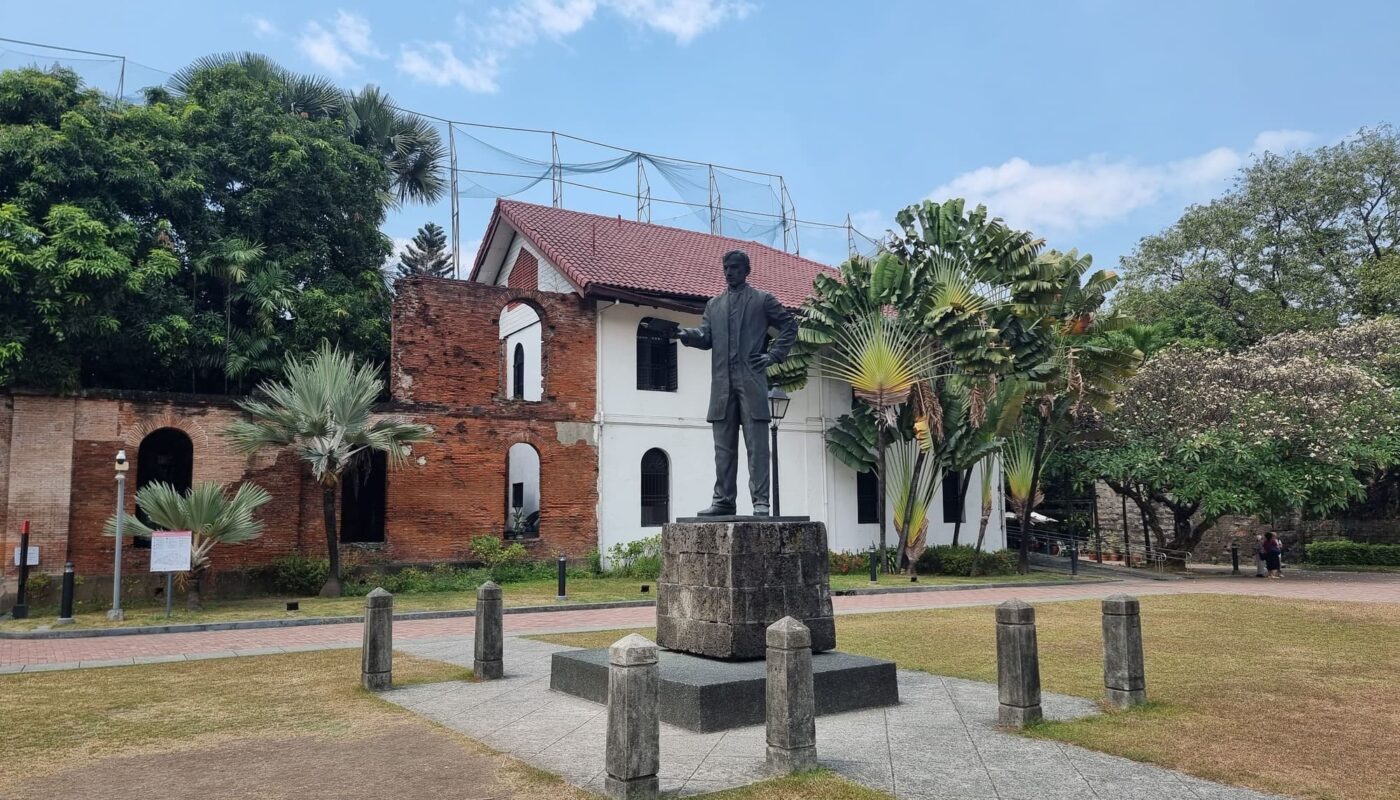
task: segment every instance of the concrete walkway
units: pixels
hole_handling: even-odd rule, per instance
[[[997,698],[995,685],[900,670],[900,706],[817,717],[817,749],[821,764],[853,781],[907,800],[1265,800],[1270,796],[1200,780],[1171,771],[1070,746],[1006,733],[995,729]],[[566,648],[512,637],[506,640],[506,679],[479,683],[457,682],[415,686],[384,693],[384,698],[590,790],[601,791],[606,727],[606,707],[548,690],[550,654]],[[660,778],[663,791],[687,796],[743,785],[769,777],[765,762],[765,730],[761,725],[714,733],[697,733],[662,724]],[[470,642],[414,643],[400,649],[425,657],[471,666]],[[1046,694],[1042,704],[1049,719],[1070,719],[1097,713],[1097,706],[1089,700]]]
[[[1167,594],[1210,593],[1321,600],[1400,603],[1400,574],[1310,573],[1290,571],[1288,578],[1278,581],[1241,577],[1206,578],[1168,582],[1144,581],[1091,583],[1068,585],[836,597],[832,600],[837,614],[990,605],[1016,596],[1031,603],[1098,598],[1124,591],[1141,596]],[[46,640],[0,640],[0,673],[119,665],[358,646],[363,632],[359,623],[302,627]],[[506,633],[515,635],[651,626],[655,621],[654,607],[612,609],[585,609],[547,613],[505,615]],[[396,643],[422,642],[471,636],[474,630],[471,618],[396,621],[394,635]]]

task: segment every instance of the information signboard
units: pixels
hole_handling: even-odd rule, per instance
[[[35,546],[29,546],[27,553],[27,562],[29,566],[37,566],[39,563],[39,547]],[[15,547],[13,552],[14,566],[20,566],[20,547]]]
[[[156,531],[151,534],[150,565],[150,572],[189,572],[191,565],[192,533],[188,531]]]

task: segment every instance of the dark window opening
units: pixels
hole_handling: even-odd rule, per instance
[[[138,451],[136,492],[149,484],[159,482],[169,484],[177,493],[186,494],[192,487],[193,461],[193,444],[188,435],[176,428],[160,428],[146,436],[139,445]],[[140,548],[149,548],[151,542],[146,537],[133,538],[133,546]],[[154,525],[145,511],[138,506],[137,515],[141,522],[149,526]]]
[[[512,484],[511,493],[511,505],[513,509],[521,508],[524,504],[524,482],[516,482]]]
[[[676,343],[663,333],[652,331],[646,327],[652,318],[644,318],[639,325],[636,336],[637,358],[637,390],[658,391],[676,391],[678,386],[677,371],[677,350]]]
[[[965,511],[963,502],[963,483],[964,473],[955,470],[945,472],[942,480],[943,502],[943,520],[948,523],[965,522]]]
[[[512,399],[523,399],[525,395],[525,355],[523,344],[517,343],[514,348],[513,355],[513,364]]]
[[[361,454],[342,481],[342,506],[340,526],[340,541],[347,543],[369,543],[385,541],[386,492],[387,478],[387,453],[372,450],[368,455]]]
[[[879,523],[879,487],[877,477],[873,471],[857,473],[856,489],[857,493],[857,524]]]
[[[645,453],[641,461],[641,526],[660,526],[670,521],[669,508],[669,459],[664,451],[653,448]]]

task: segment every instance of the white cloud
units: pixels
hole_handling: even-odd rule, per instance
[[[1142,164],[1130,159],[1112,159],[1101,155],[1057,164],[1037,165],[1017,156],[997,166],[979,168],[959,175],[930,192],[930,198],[938,201],[959,196],[983,205],[1012,224],[1039,232],[1064,233],[1105,225],[1168,197],[1190,201],[1217,189],[1244,164],[1250,154],[1270,150],[1291,149],[1314,139],[1312,134],[1300,131],[1268,131],[1257,136],[1249,152],[1222,147],[1192,157],[1158,164]]]
[[[454,44],[440,40],[405,43],[400,48],[399,69],[414,78],[438,86],[456,85],[469,91],[485,93],[498,92],[501,67],[511,53],[529,47],[542,39],[561,41],[578,32],[594,20],[600,7],[610,9],[629,22],[671,35],[681,46],[728,20],[745,18],[755,7],[743,0],[515,0],[507,4],[493,7],[473,17],[459,12],[454,23],[459,35],[475,40],[470,58],[459,57]]]
[[[1311,132],[1295,130],[1274,130],[1260,133],[1255,139],[1251,152],[1261,154],[1265,152],[1280,153],[1285,153],[1299,149],[1313,143],[1318,137]]]
[[[605,0],[610,7],[626,19],[672,35],[681,46],[688,44],[700,35],[730,19],[743,20],[754,10],[754,6],[741,0]]]
[[[359,55],[380,58],[385,57],[374,44],[371,37],[371,27],[365,18],[357,14],[338,9],[334,26],[336,38],[352,52]]]
[[[451,44],[440,42],[402,44],[398,69],[413,78],[437,86],[447,86],[456,85],[471,92],[491,93],[498,92],[499,56],[488,51],[477,56],[468,64],[458,58]]]
[[[298,47],[305,56],[320,67],[336,75],[342,75],[361,66],[355,57],[383,58],[384,56],[373,43],[370,23],[362,16],[338,9],[329,29],[316,21],[308,21],[304,32],[298,39]]]
[[[257,16],[250,16],[244,18],[252,28],[255,36],[260,39],[268,39],[280,37],[281,31],[273,22],[266,18]]]

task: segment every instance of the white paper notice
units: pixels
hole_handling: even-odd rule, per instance
[[[192,532],[188,531],[156,531],[151,534],[150,565],[150,572],[187,572],[191,566]]]

